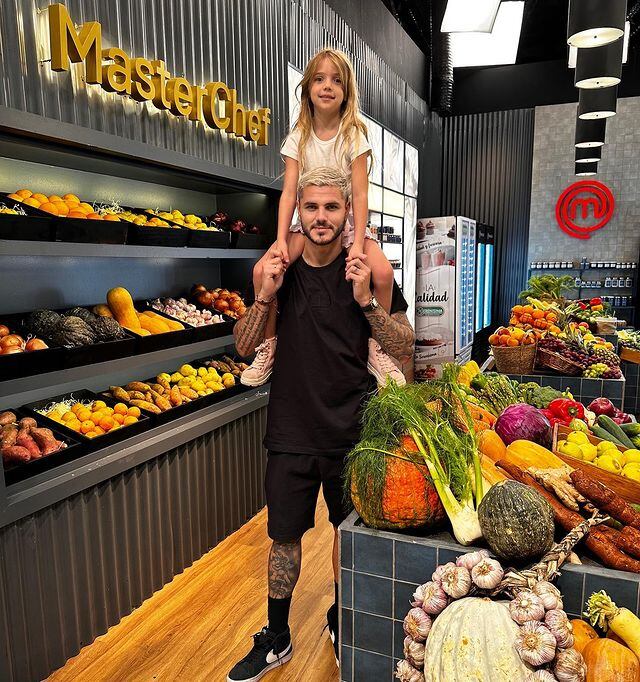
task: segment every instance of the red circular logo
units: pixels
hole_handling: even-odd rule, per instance
[[[591,233],[604,227],[609,221],[613,215],[615,203],[611,190],[604,184],[595,180],[585,180],[574,183],[562,192],[556,205],[556,219],[560,229],[570,236],[579,239],[589,239]],[[585,221],[591,216],[596,221],[593,225],[577,224],[577,220]]]

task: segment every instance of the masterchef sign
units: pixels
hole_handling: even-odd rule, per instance
[[[589,239],[592,233],[604,227],[612,217],[615,205],[614,197],[610,189],[604,184],[595,180],[585,180],[574,183],[562,192],[556,204],[556,218],[559,228],[571,237],[582,239]]]

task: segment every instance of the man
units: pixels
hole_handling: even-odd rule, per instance
[[[266,489],[269,535],[273,542],[268,562],[268,626],[254,636],[254,648],[230,671],[227,682],[256,682],[268,671],[290,661],[293,651],[288,621],[291,599],[301,568],[301,537],[313,525],[318,492],[321,485],[334,530],[333,561],[336,601],[326,615],[338,662],[338,609],[337,605],[338,561],[337,527],[346,518],[342,500],[342,476],[345,455],[359,439],[361,410],[366,397],[376,386],[367,369],[368,340],[372,334],[387,354],[401,359],[413,353],[414,334],[405,313],[407,305],[396,285],[390,315],[380,307],[371,292],[371,280],[364,253],[348,260],[340,239],[349,211],[349,183],[341,171],[331,168],[318,168],[300,177],[298,188],[298,211],[306,241],[302,256],[285,272],[281,255],[274,251],[266,264],[260,291],[245,315],[234,328],[237,351],[246,357],[262,342],[270,303],[277,295],[279,314],[277,347],[269,401],[265,445],[268,450]]]

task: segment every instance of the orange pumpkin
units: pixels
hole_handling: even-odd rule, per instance
[[[619,682],[640,682],[640,662],[634,653],[629,649],[610,639],[599,638],[593,640],[587,644],[582,653],[587,667],[587,682],[603,682],[607,680]]]
[[[506,446],[498,434],[492,430],[484,430],[478,436],[478,448],[481,453],[485,455],[494,462],[497,462],[505,457],[506,453]]]
[[[404,437],[401,442],[401,446],[392,456],[380,454],[384,461],[384,481],[382,486],[380,507],[371,503],[375,496],[372,490],[372,482],[369,478],[368,490],[359,490],[356,476],[351,477],[351,497],[356,510],[367,526],[382,529],[397,529],[431,527],[439,525],[445,520],[445,512],[436,490],[430,478],[426,465],[420,462],[420,457],[413,454],[419,451],[412,438]]]
[[[627,645],[625,641],[610,629],[609,629],[606,635],[607,638],[612,640],[613,641],[621,644],[626,647]]]
[[[594,639],[598,639],[599,635],[591,625],[585,621],[580,619],[575,619],[571,621],[573,627],[574,643],[573,647],[580,653],[582,653],[587,644]]]

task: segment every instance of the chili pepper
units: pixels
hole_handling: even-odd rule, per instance
[[[586,310],[588,306],[584,303],[582,302],[578,302],[578,304],[581,310]]]
[[[566,422],[561,419],[552,412],[552,410],[547,408],[539,410],[548,420],[552,428],[558,423],[562,425],[568,426],[568,422]]]
[[[602,303],[602,299],[597,297],[590,299],[590,303],[592,306],[597,305],[601,305]]]
[[[584,419],[584,406],[580,403],[576,401],[564,398],[560,398],[553,401],[549,404],[548,409],[557,417],[568,422],[575,418],[580,419]]]

